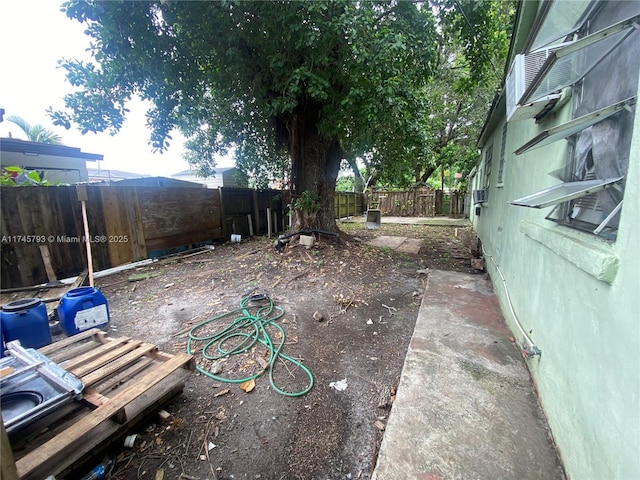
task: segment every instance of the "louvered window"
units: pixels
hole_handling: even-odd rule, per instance
[[[531,98],[573,84],[573,120],[542,132],[516,150],[517,155],[529,154],[527,158],[544,160],[544,156],[530,151],[566,138],[570,144],[566,168],[558,176],[564,182],[509,202],[515,205],[536,208],[554,207],[546,218],[574,228],[588,231],[612,240],[616,238],[618,222],[623,203],[625,178],[628,168],[635,115],[640,63],[640,28],[637,23],[640,18],[640,2],[600,2],[595,8],[592,2],[583,2],[589,17],[580,21],[584,25],[582,38],[553,52],[525,93],[525,97]],[[593,34],[589,35],[584,31],[587,27]]]

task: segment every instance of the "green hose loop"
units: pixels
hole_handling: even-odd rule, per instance
[[[214,374],[196,364],[196,369],[202,374],[210,378],[227,383],[242,383],[260,377],[267,369],[272,388],[280,394],[291,397],[303,396],[313,388],[314,379],[310,370],[299,361],[280,352],[285,344],[285,331],[277,321],[284,315],[284,311],[281,307],[274,305],[270,297],[265,297],[268,301],[267,305],[257,306],[250,305],[252,298],[248,296],[241,299],[239,308],[227,312],[206,320],[194,326],[189,332],[186,349],[188,354],[193,354],[192,343],[197,342],[206,342],[201,350],[203,358],[214,361],[234,355],[241,354],[250,350],[258,343],[266,347],[269,352],[269,359],[268,366],[263,370],[253,375],[244,378],[236,379],[222,377]],[[277,386],[274,376],[274,366],[278,359],[288,362],[301,369],[309,378],[308,384],[302,391],[285,391]],[[228,325],[211,334],[198,336],[197,332],[206,326],[227,319],[235,317]],[[276,346],[267,331],[266,326],[274,327],[280,333],[280,341]],[[226,349],[225,345],[232,340],[233,348]]]

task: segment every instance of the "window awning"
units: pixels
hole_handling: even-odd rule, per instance
[[[522,206],[532,208],[543,208],[564,202],[577,199],[600,191],[612,186],[625,177],[619,177],[617,178],[601,179],[572,182],[563,183],[508,202],[513,205]]]
[[[617,113],[622,110],[632,107],[636,102],[636,96],[606,107],[552,128],[543,131],[531,140],[520,147],[514,153],[519,155],[550,144],[561,139],[569,137]]]

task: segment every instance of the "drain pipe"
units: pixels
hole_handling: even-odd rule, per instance
[[[483,244],[481,244],[483,255],[490,258],[501,278],[509,309],[516,324],[523,336],[525,341],[525,345],[522,349],[522,354],[525,359],[535,356],[541,356],[542,352],[540,350],[529,336],[522,326],[514,310],[507,286],[506,280],[493,256],[487,254]]]

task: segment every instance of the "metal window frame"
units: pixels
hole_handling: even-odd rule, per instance
[[[623,110],[628,110],[636,104],[636,97],[631,97],[615,104],[608,106],[549,129],[543,131],[537,135],[532,139],[515,150],[515,155],[520,155],[555,142],[564,138],[567,138],[619,112]]]
[[[486,147],[484,157],[485,155],[484,162],[484,169],[483,176],[484,174],[483,184],[484,182],[483,188],[490,188],[492,164],[493,160],[493,152],[494,142],[492,142]]]
[[[539,209],[577,199],[600,191],[613,186],[625,177],[621,177],[573,182],[567,182],[556,185],[508,202],[513,205]]]
[[[549,36],[543,39],[538,38],[544,27],[550,18],[558,14],[559,12],[554,11],[555,7],[564,3],[560,0],[545,0],[535,21],[532,30],[532,34],[525,44],[524,51],[528,52],[532,50],[546,47],[573,34],[583,28],[586,22],[605,2],[601,0],[584,1],[585,7],[580,16],[576,18],[575,24],[571,27],[560,31],[557,35]]]
[[[505,122],[502,130],[501,147],[497,180],[497,186],[502,186],[504,183],[504,172],[505,164],[506,146],[506,142],[508,130],[508,122]]]
[[[579,81],[583,78],[605,57],[632,33],[636,30],[640,28],[640,14],[630,17],[566,45],[551,53],[532,81],[525,91],[519,103],[525,104],[534,102],[537,98],[533,95],[559,60],[569,55],[618,33],[626,31],[617,42],[610,47],[590,68],[586,70],[577,78],[565,84],[559,84],[557,89],[562,89]]]

